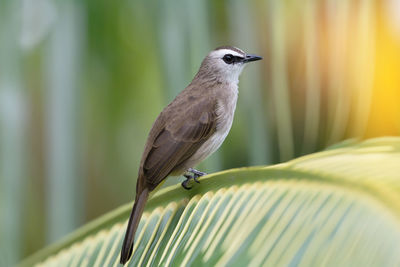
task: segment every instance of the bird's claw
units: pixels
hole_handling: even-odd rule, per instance
[[[186,179],[188,180],[183,181],[181,184],[184,189],[189,190],[192,188],[193,187],[191,187],[187,185],[190,179]]]
[[[202,176],[206,175],[206,173],[190,168],[189,168],[187,172],[189,172],[193,174],[194,175],[186,174],[183,176],[187,179],[181,183],[182,187],[187,190],[190,190],[192,187],[188,185],[189,182],[192,178],[196,183],[200,183],[199,179],[198,178]]]

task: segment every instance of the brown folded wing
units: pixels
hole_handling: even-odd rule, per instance
[[[203,101],[191,106],[185,111],[178,114],[168,114],[172,117],[166,118],[158,118],[165,121],[165,125],[160,130],[154,140],[144,161],[143,168],[143,173],[146,180],[147,184],[154,188],[166,177],[194,154],[205,141],[215,132],[217,124],[216,106],[216,102],[208,101]]]

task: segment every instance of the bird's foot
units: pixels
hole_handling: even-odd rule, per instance
[[[187,190],[190,190],[192,187],[193,186],[189,186],[188,183],[189,183],[191,179],[195,179],[190,175],[186,174],[183,176],[187,179],[181,183],[182,187]]]
[[[206,173],[196,170],[192,168],[189,168],[187,172],[192,173],[192,175],[188,174],[184,174],[184,177],[187,179],[181,183],[182,187],[187,190],[191,189],[192,187],[188,185],[191,179],[193,179],[196,183],[200,183],[201,182],[197,179],[200,177],[206,175]]]

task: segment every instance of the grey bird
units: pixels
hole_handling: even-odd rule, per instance
[[[157,188],[169,175],[183,175],[187,178],[181,185],[186,189],[190,189],[188,182],[192,179],[197,182],[198,177],[206,174],[192,168],[217,150],[223,142],[230,130],[232,124],[238,96],[238,79],[246,63],[263,59],[259,56],[247,54],[238,48],[230,46],[221,46],[210,52],[203,61],[198,72],[190,84],[159,114],[152,127],[147,140],[139,168],[136,189],[136,196],[123,243],[121,253],[120,263],[124,264],[128,261],[132,254],[135,233],[137,228],[150,192]]]

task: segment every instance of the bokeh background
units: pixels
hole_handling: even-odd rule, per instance
[[[201,170],[211,172],[235,167],[274,164],[323,149],[328,146],[349,138],[362,139],[379,136],[400,135],[400,0],[303,0],[206,1],[190,0],[185,1],[131,0],[112,1],[104,0],[64,1],[59,0],[0,0],[0,266],[7,266],[59,239],[85,223],[117,207],[134,199],[137,170],[147,134],[156,116],[191,80],[205,55],[217,46],[230,44],[263,56],[265,60],[249,65],[241,76],[237,112],[231,132],[221,149],[200,166]],[[167,184],[177,183],[180,179],[172,178]]]

